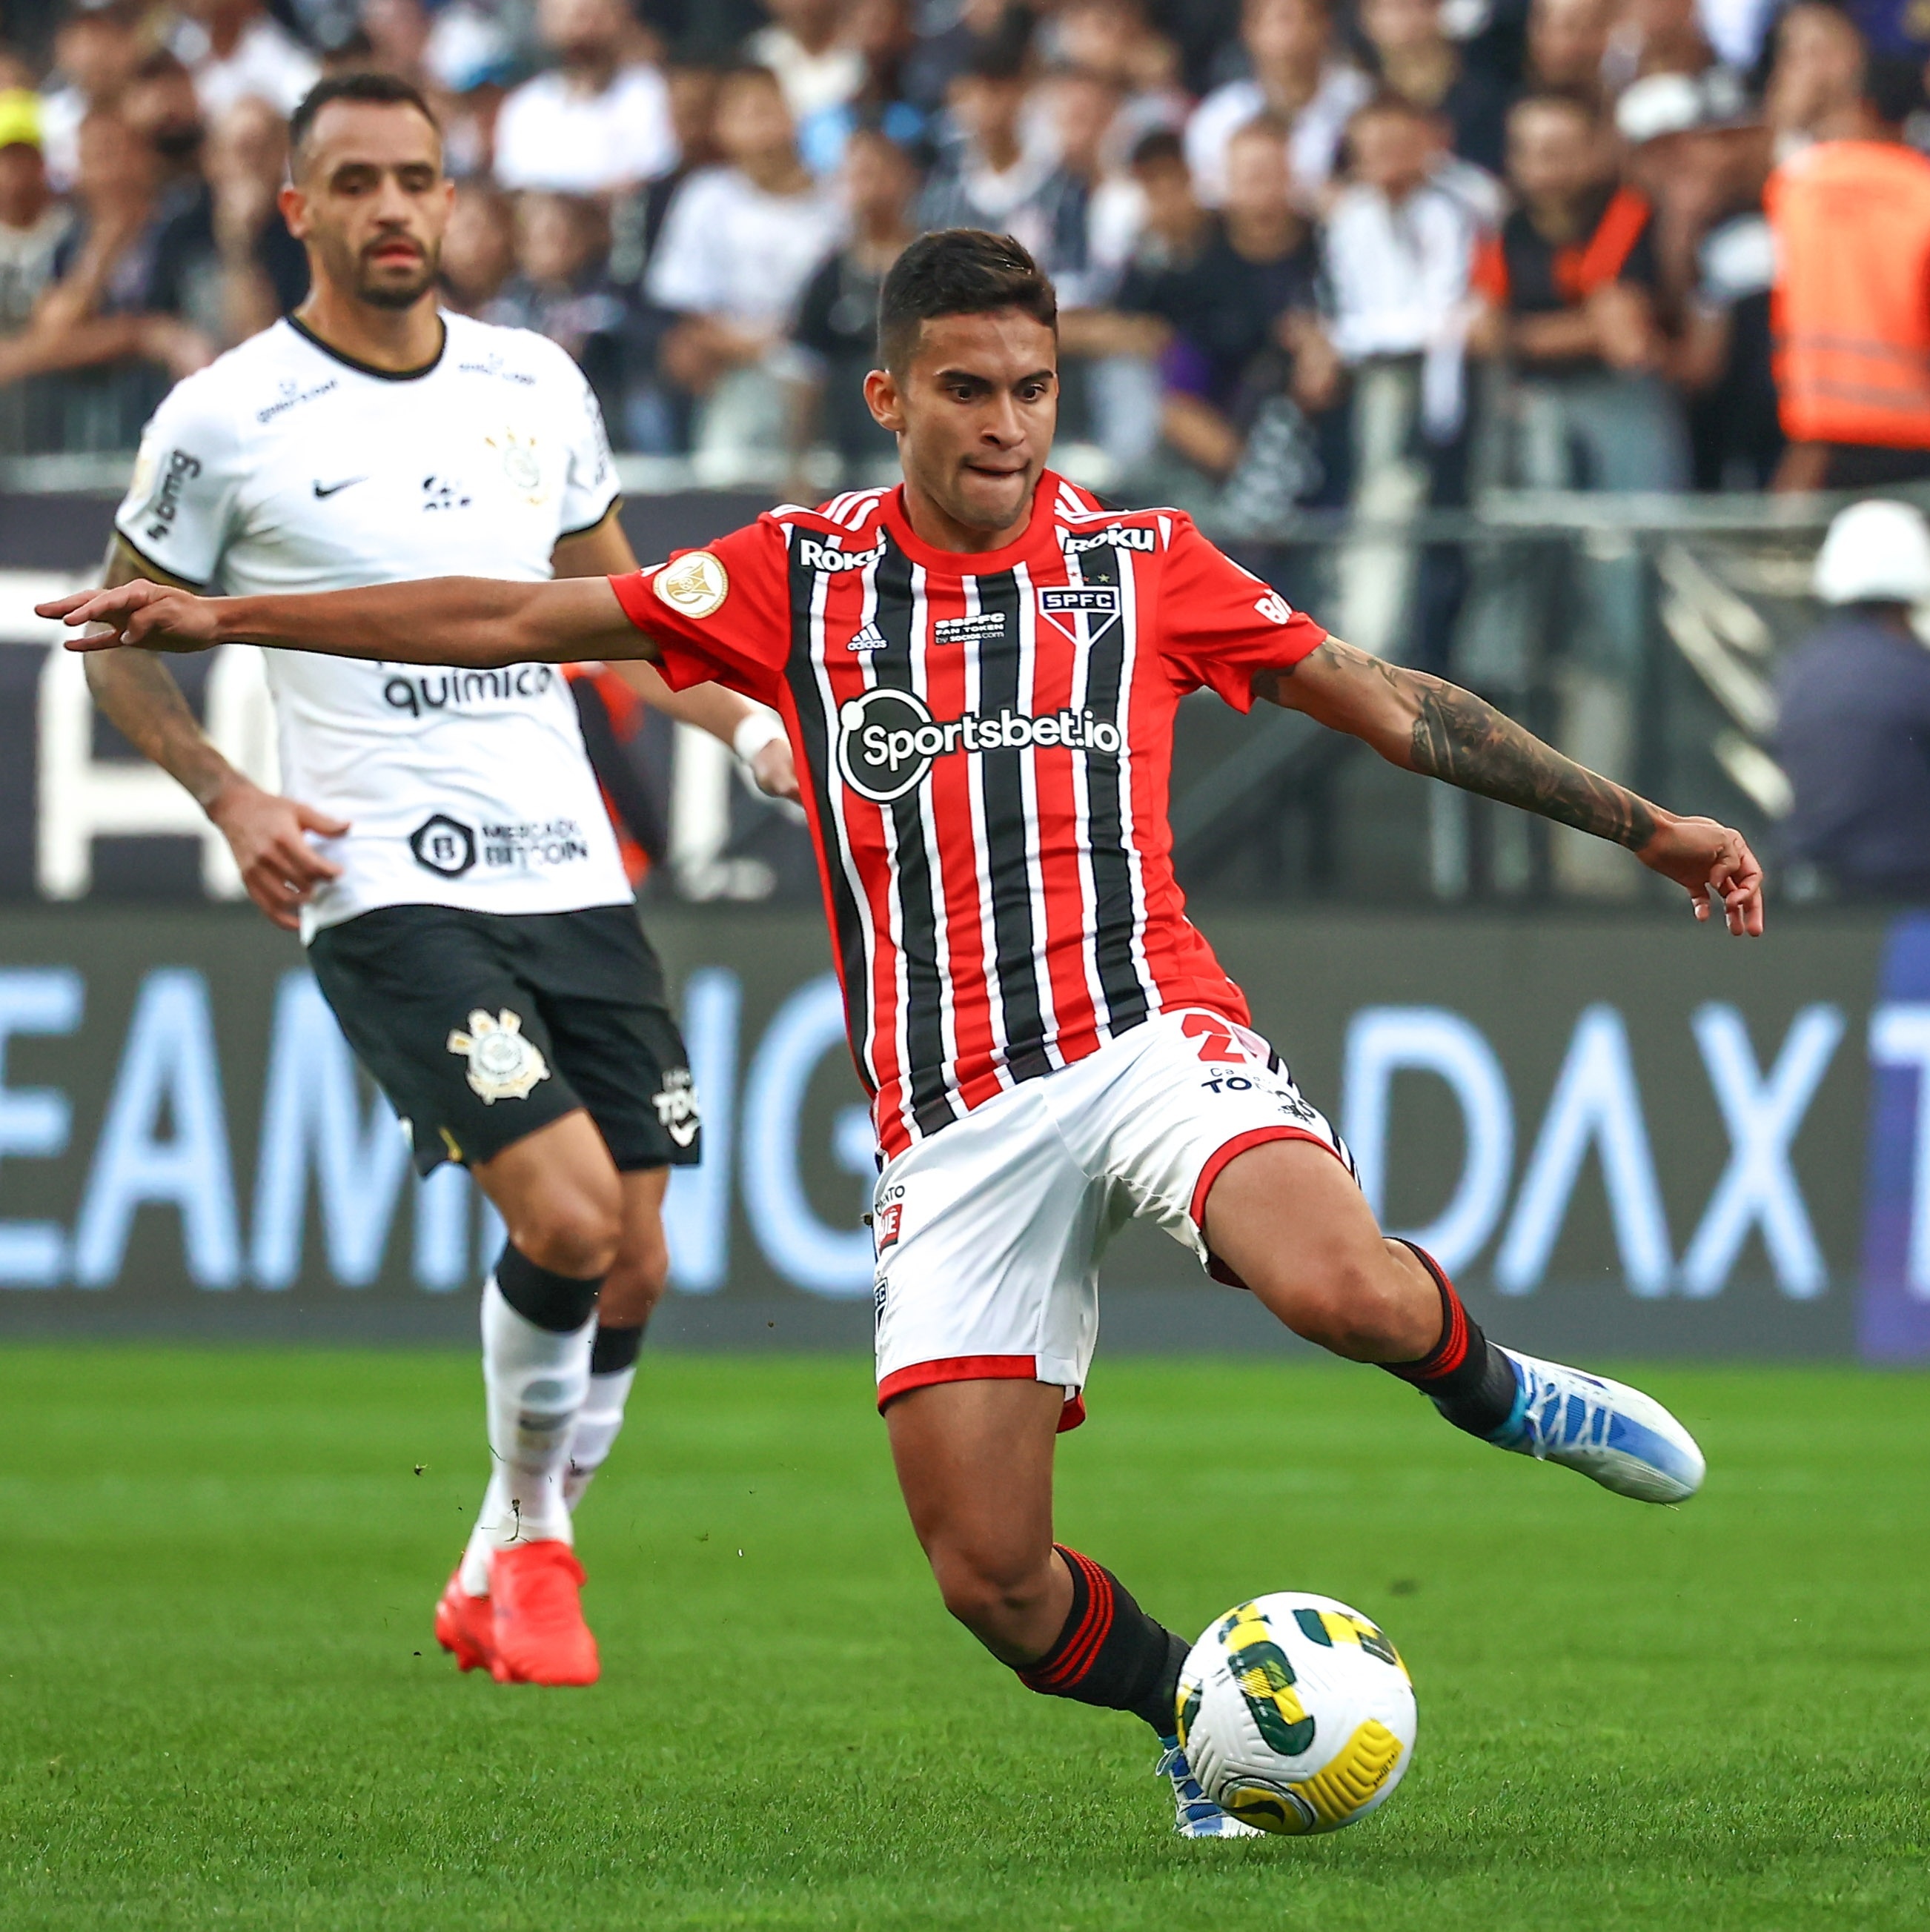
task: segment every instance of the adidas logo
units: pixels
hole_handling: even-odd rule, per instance
[[[869,652],[887,648],[887,641],[874,623],[868,623],[850,639],[847,648],[851,652]]]

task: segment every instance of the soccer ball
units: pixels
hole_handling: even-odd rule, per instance
[[[1332,1832],[1355,1822],[1384,1803],[1403,1778],[1414,1750],[1418,1717],[1410,1677],[1393,1644],[1361,1613],[1329,1598],[1301,1592],[1275,1592],[1238,1605],[1210,1625],[1190,1653],[1180,1675],[1177,1700],[1178,1736],[1191,1771],[1207,1796],[1239,1820],[1271,1832],[1296,1835]]]

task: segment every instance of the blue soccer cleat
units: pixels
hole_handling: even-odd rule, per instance
[[[1207,1797],[1192,1773],[1185,1755],[1176,1738],[1163,1738],[1163,1751],[1155,1768],[1156,1774],[1168,1778],[1173,1789],[1176,1810],[1175,1831],[1178,1835],[1194,1838],[1256,1837],[1264,1835],[1258,1828],[1238,1820]]]
[[[1694,1438],[1676,1418],[1652,1398],[1626,1385],[1503,1348],[1516,1377],[1518,1394],[1508,1422],[1487,1438],[1501,1448],[1575,1469],[1616,1494],[1659,1504],[1679,1503],[1695,1493],[1703,1482],[1706,1463]]]

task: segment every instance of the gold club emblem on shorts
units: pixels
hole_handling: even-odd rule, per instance
[[[469,1016],[469,1030],[452,1030],[447,1037],[447,1051],[468,1058],[467,1082],[487,1106],[499,1100],[526,1097],[537,1082],[550,1077],[550,1071],[539,1049],[522,1034],[521,1016],[506,1008],[494,1017],[483,1010],[473,1010]]]
[[[728,575],[722,561],[710,550],[697,550],[659,569],[652,581],[655,593],[662,602],[688,617],[706,619],[720,608],[728,596]]]

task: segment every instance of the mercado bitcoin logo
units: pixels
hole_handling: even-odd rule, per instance
[[[1123,736],[1118,725],[1087,710],[1064,710],[1038,717],[1018,713],[1007,707],[996,715],[971,714],[941,723],[915,694],[882,686],[872,687],[839,707],[839,771],[850,788],[875,802],[888,803],[906,795],[921,782],[938,758],[959,750],[979,754],[997,750],[1060,748],[1115,756],[1122,749]]]

